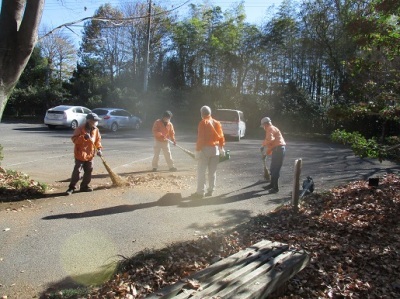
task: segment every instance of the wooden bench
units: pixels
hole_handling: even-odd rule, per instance
[[[203,298],[215,299],[230,298],[265,298],[282,286],[292,277],[309,264],[310,258],[304,251],[291,250],[287,244],[263,240],[256,244],[239,252],[219,261],[200,271],[193,274],[185,279],[174,284],[163,288],[146,297],[153,299],[164,299],[171,298],[178,299],[194,298],[198,299]]]

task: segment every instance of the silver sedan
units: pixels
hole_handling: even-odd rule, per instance
[[[92,110],[92,112],[97,114],[101,119],[99,122],[99,126],[110,130],[113,132],[115,132],[122,128],[139,129],[142,123],[141,119],[138,117],[133,115],[128,111],[124,109],[116,108],[97,108]]]

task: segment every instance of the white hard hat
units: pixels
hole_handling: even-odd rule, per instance
[[[265,117],[261,119],[261,127],[263,127],[265,123],[271,123],[271,119],[269,117]]]

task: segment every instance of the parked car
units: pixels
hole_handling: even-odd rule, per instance
[[[110,130],[115,132],[122,128],[126,128],[139,129],[142,123],[141,119],[138,117],[133,115],[128,111],[124,109],[116,108],[96,108],[91,111],[97,114],[101,119],[99,122],[99,126]]]
[[[88,108],[81,106],[77,106],[61,105],[48,109],[44,118],[44,124],[48,126],[51,130],[57,126],[61,126],[68,127],[74,129],[86,122],[86,115],[92,111]]]
[[[244,116],[243,112],[239,110],[229,109],[218,109],[213,113],[213,117],[217,120],[220,121],[223,129],[224,135],[229,136],[234,138],[238,141],[245,136],[246,129],[246,125]]]

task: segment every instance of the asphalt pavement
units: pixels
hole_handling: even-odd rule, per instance
[[[100,159],[96,158],[92,184],[96,191],[89,193],[76,193],[70,196],[64,196],[73,166],[73,147],[70,137],[73,131],[66,129],[50,130],[40,124],[12,123],[0,123],[0,143],[3,147],[4,160],[0,162],[2,167],[27,173],[33,179],[48,184],[50,189],[44,198],[13,203],[0,203],[0,296],[6,295],[10,298],[30,298],[45,290],[79,284],[92,284],[103,280],[115,268],[115,262],[123,256],[128,257],[147,248],[160,248],[172,243],[196,238],[213,230],[226,229],[248,220],[253,216],[270,211],[284,203],[290,202],[294,176],[293,172],[295,159],[302,159],[301,181],[310,175],[314,180],[316,193],[353,180],[363,180],[399,171],[399,166],[392,163],[358,158],[346,147],[326,142],[292,139],[286,135],[287,150],[280,181],[280,192],[273,195],[264,190],[263,172],[259,149],[264,134],[260,130],[260,138],[244,138],[240,142],[228,141],[226,146],[231,152],[231,160],[219,163],[217,187],[213,197],[200,200],[192,200],[188,197],[195,189],[195,160],[175,146],[171,148],[178,172],[170,173],[162,156],[158,173],[151,173],[152,139],[150,129],[141,129],[137,131],[103,132],[104,157],[113,170],[122,177],[131,179],[142,178],[133,187],[111,188],[111,181]],[[195,133],[191,132],[182,133],[177,126],[177,140],[179,145],[194,152]]]

